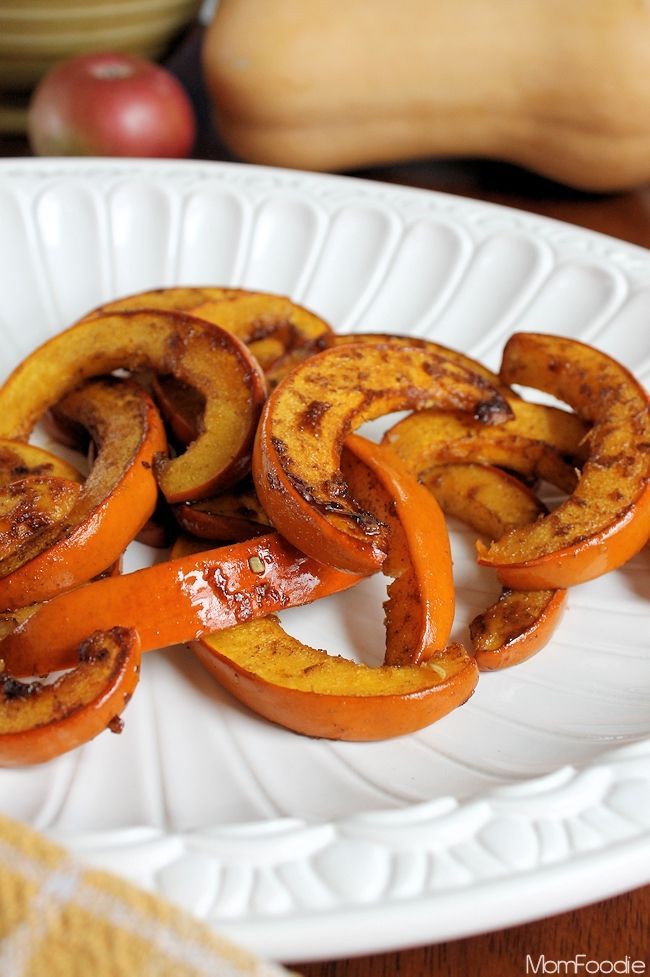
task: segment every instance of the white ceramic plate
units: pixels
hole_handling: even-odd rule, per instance
[[[121,738],[105,734],[90,745],[40,768],[0,772],[0,808],[67,843],[84,858],[154,889],[253,949],[287,961],[343,956],[457,937],[564,910],[650,880],[650,575],[647,549],[624,569],[574,590],[558,634],[543,654],[507,672],[482,675],[477,693],[467,705],[427,731],[381,744],[340,744],[302,738],[260,720],[222,692],[182,648],[148,656]],[[0,371],[3,375],[35,345],[102,300],[144,288],[174,284],[232,284],[290,294],[328,319],[340,330],[384,330],[433,337],[497,365],[504,339],[513,329],[558,332],[592,342],[621,359],[647,381],[650,376],[650,257],[634,246],[522,213],[443,195],[337,178],[230,164],[9,160],[0,167]],[[377,578],[343,596],[286,614],[286,623],[299,636],[376,662],[382,653],[381,584]],[[498,591],[491,574],[474,566],[472,535],[454,527],[453,542],[459,590],[457,636]]]

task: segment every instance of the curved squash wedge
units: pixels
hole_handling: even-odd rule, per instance
[[[352,434],[347,438],[343,452],[343,470],[356,497],[388,525],[387,555],[382,570],[392,578],[385,604],[386,650],[383,666],[374,668],[309,647],[287,634],[275,616],[202,637],[191,646],[202,663],[226,689],[258,713],[283,726],[306,735],[349,740],[378,740],[411,732],[436,721],[467,700],[474,689],[479,675],[474,659],[457,643],[446,646],[454,616],[454,595],[449,542],[444,517],[433,497],[420,487],[389,450]]]
[[[115,732],[121,731],[120,715],[128,703],[138,683],[140,672],[140,650],[137,632],[120,628],[113,628],[104,633],[93,634],[82,642],[78,651],[78,661],[73,669],[49,684],[38,682],[22,683],[7,675],[0,677],[0,767],[42,763],[77,747],[93,738],[107,728]]]
[[[89,432],[98,450],[89,475],[64,517],[36,534],[31,534],[0,560],[0,608],[8,610],[50,598],[59,592],[89,580],[104,570],[117,559],[147,521],[156,506],[157,487],[152,468],[158,455],[166,450],[166,438],[159,415],[150,398],[137,386],[116,377],[91,382],[70,393],[60,405],[61,413]]]
[[[341,740],[379,740],[406,734],[430,725],[466,701],[476,687],[477,671],[474,661],[461,646],[453,644],[421,665],[371,668],[305,645],[288,635],[276,618],[272,616],[202,638],[192,646],[197,657],[224,688],[257,713],[274,722],[304,735]]]
[[[425,349],[388,342],[364,345],[345,345],[324,351],[303,362],[274,390],[265,406],[257,432],[253,460],[253,475],[258,496],[274,526],[302,550],[345,571],[366,573],[378,569],[384,558],[385,532],[381,522],[354,503],[340,470],[340,457],[344,439],[363,422],[394,411],[436,406],[468,411],[488,423],[498,423],[512,415],[505,400],[483,379]]]
[[[565,587],[585,582],[622,565],[644,546],[650,535],[650,397],[629,371],[606,354],[575,340],[547,335],[519,333],[510,338],[503,352],[502,373],[504,381],[541,389],[571,405],[593,427],[588,438],[589,455],[573,493],[557,509],[531,525],[515,529],[487,547],[478,543],[479,563],[494,568],[503,584],[514,589]]]
[[[44,412],[85,379],[121,368],[136,370],[147,367],[161,373],[171,373],[197,389],[206,398],[201,433],[180,458],[160,458],[155,468],[161,490],[170,502],[207,496],[221,485],[233,484],[247,472],[259,411],[266,392],[264,378],[255,360],[239,340],[213,325],[176,311],[124,312],[97,316],[80,322],[47,341],[19,364],[0,389],[0,436],[26,440]]]
[[[138,630],[142,652],[192,640],[206,632],[230,626],[292,606],[301,605],[354,585],[360,578],[336,570],[306,556],[273,532],[255,539],[165,561],[130,573],[90,582],[38,604],[22,608],[0,618],[0,655],[12,676],[39,675],[75,666],[77,649],[89,632],[107,630],[116,625]]]

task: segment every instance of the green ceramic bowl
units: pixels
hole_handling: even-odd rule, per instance
[[[87,0],[4,0],[0,5],[0,92],[6,95],[28,94],[49,67],[56,62],[79,54],[102,50],[118,50],[157,60],[164,56],[182,30],[190,25],[197,15],[202,4],[201,0]]]

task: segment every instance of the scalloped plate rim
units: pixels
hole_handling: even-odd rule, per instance
[[[632,836],[533,870],[516,869],[502,878],[385,904],[345,905],[319,913],[309,912],[295,916],[220,922],[218,928],[258,951],[290,962],[399,949],[410,945],[458,938],[583,905],[650,881],[650,869],[639,855],[650,853],[650,830],[643,828]],[[565,222],[501,205],[419,188],[371,181],[344,175],[315,173],[245,164],[195,161],[54,158],[45,160],[13,158],[0,161],[0,179],[18,175],[47,180],[97,175],[121,177],[151,173],[164,180],[165,175],[217,176],[226,183],[232,177],[245,189],[246,182],[273,178],[288,186],[324,185],[377,203],[387,194],[393,206],[409,199],[436,200],[462,214],[493,215],[530,231],[538,228],[568,235],[577,242],[590,242],[601,257],[630,263],[626,273],[632,277],[641,268],[641,281],[650,282],[650,254],[642,247]],[[604,753],[605,764],[600,761],[569,769],[569,779],[591,768],[612,771],[632,758],[632,766],[650,786],[650,738]],[[101,848],[101,839],[113,835],[114,831],[70,835],[54,831],[48,834],[68,845],[90,863]],[[504,895],[509,909],[501,908],[480,919],[467,912],[469,906],[477,910],[486,895]],[[484,791],[457,806],[457,811],[508,791],[508,787]],[[336,919],[344,921],[345,934],[332,935],[331,928]],[[337,831],[348,819],[342,818],[327,822]],[[530,883],[536,878],[544,893],[542,898]],[[444,923],[431,924],[431,918],[438,910]],[[353,816],[363,824],[364,814]],[[647,756],[637,756],[647,748]]]

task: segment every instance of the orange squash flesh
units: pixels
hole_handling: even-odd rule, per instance
[[[553,635],[566,605],[567,590],[562,589],[533,591],[518,591],[504,590],[500,598],[485,611],[474,618],[470,625],[470,636],[477,663],[481,670],[494,670],[512,666],[530,658],[546,646]]]
[[[27,476],[52,476],[81,483],[84,479],[81,473],[70,463],[41,447],[9,438],[0,438],[0,487],[18,479]]]
[[[170,502],[207,496],[220,486],[234,483],[246,473],[260,406],[265,396],[265,383],[261,370],[241,342],[218,327],[180,313],[167,311],[135,312],[109,314],[82,321],[47,341],[19,364],[0,389],[0,436],[25,439],[44,412],[85,379],[121,368],[135,370],[147,367],[162,373],[171,373],[198,389],[206,401],[201,434],[180,457],[171,460],[160,458],[156,468],[160,488]]]
[[[384,665],[411,665],[420,663],[446,647],[454,620],[455,598],[451,553],[448,532],[443,512],[434,497],[417,483],[391,451],[354,434],[346,439],[342,459],[342,470],[354,498],[384,523],[388,531],[387,555],[382,567],[383,574],[392,577],[385,605],[386,649]]]
[[[0,486],[0,567],[4,560],[10,560],[22,545],[31,545],[47,531],[61,523],[70,513],[77,502],[81,489],[79,482],[55,476],[30,475]]]
[[[475,662],[458,643],[446,647],[454,617],[454,592],[448,534],[442,511],[431,495],[420,487],[389,450],[352,434],[346,439],[341,465],[355,497],[388,525],[387,555],[382,570],[393,578],[385,605],[386,649],[383,667],[371,668],[305,645],[287,634],[275,616],[202,637],[192,645],[202,664],[235,696],[264,717],[305,735],[351,740],[377,740],[412,732],[437,720],[467,700],[475,688],[478,672]]]
[[[577,482],[577,475],[573,465],[564,460],[557,448],[552,444],[523,432],[530,430],[529,417],[521,401],[510,403],[515,415],[514,419],[496,427],[488,428],[457,412],[443,411],[424,411],[408,415],[385,433],[383,442],[391,447],[413,473],[421,478],[429,467],[451,463],[474,463],[501,466],[533,479],[542,479],[568,493],[574,489]]]
[[[309,310],[296,304],[286,297],[262,292],[249,292],[240,289],[236,295],[223,298],[213,298],[193,308],[193,314],[217,324],[236,335],[249,346],[263,368],[267,368],[281,355],[297,347],[308,346],[331,333],[329,324]]]
[[[424,485],[437,499],[445,513],[454,516],[493,540],[512,530],[529,524],[544,515],[547,510],[531,491],[517,479],[497,468],[478,465],[452,465],[429,470]],[[559,589],[518,591],[504,590],[497,601],[472,620],[469,629],[476,662],[481,670],[494,670],[517,664],[531,657],[546,646],[560,621],[566,602],[567,590]]]
[[[475,662],[460,645],[453,644],[418,666],[383,666],[373,668],[306,646],[286,633],[274,616],[266,618],[206,636],[191,646],[197,657],[223,687],[261,716],[304,735],[341,740],[365,741],[380,740],[413,732],[429,725],[464,703],[471,696],[479,676]]]
[[[361,333],[333,333],[323,338],[323,346],[327,348],[353,344],[373,345],[389,341],[396,344],[428,350],[481,377],[492,387],[498,390],[504,397],[516,399],[518,395],[504,383],[500,376],[487,368],[479,361],[455,349],[428,339],[384,333],[359,332]]]
[[[231,297],[235,298],[239,293],[239,289],[207,286],[171,286],[131,293],[103,303],[90,311],[84,318],[88,319],[107,314],[129,311],[155,310],[187,312],[206,302]]]
[[[206,540],[233,541],[244,540],[268,531],[271,527],[267,516],[260,504],[253,487],[248,480],[231,490],[208,499],[176,505],[173,509],[174,515],[178,524],[185,532]]]
[[[101,314],[148,309],[157,309],[181,311],[215,324],[235,336],[246,345],[264,370],[271,368],[277,360],[298,355],[304,358],[332,331],[327,322],[306,308],[295,303],[286,296],[243,289],[206,286],[163,288],[136,293],[107,303],[89,313],[88,319]],[[204,407],[203,399],[195,389],[173,376],[155,376],[152,381],[152,391],[164,417],[180,444],[187,445],[196,438],[201,428],[197,425]]]
[[[105,303],[87,315],[86,319],[108,313],[149,309],[157,309],[187,312],[214,323],[231,333],[248,345],[281,334],[282,346],[286,352],[297,344],[308,343],[331,333],[330,325],[314,313],[282,295],[239,288],[208,286],[179,286],[139,292]]]
[[[591,426],[576,414],[553,406],[529,402],[525,400],[497,374],[488,369],[480,362],[454,349],[429,340],[406,337],[391,337],[380,334],[363,333],[359,334],[333,334],[322,339],[323,346],[335,346],[353,343],[375,343],[390,338],[394,342],[426,349],[482,377],[506,399],[514,416],[496,431],[512,433],[547,444],[566,459],[579,463],[586,458],[585,440]],[[471,423],[468,418],[467,430],[456,434],[467,434],[471,429]],[[449,438],[453,437],[453,432],[449,432]]]
[[[452,463],[430,467],[419,476],[419,483],[432,493],[446,514],[465,522],[478,532],[492,539],[498,539],[511,529],[533,522],[548,511],[536,495],[516,477],[500,469],[486,464],[466,463]]]
[[[387,343],[343,346],[326,350],[300,364],[273,392],[265,405],[257,432],[253,456],[253,474],[258,497],[274,526],[300,549],[346,571],[366,573],[378,569],[384,558],[384,530],[379,521],[359,508],[350,497],[340,470],[340,456],[344,439],[363,422],[397,410],[437,406],[469,411],[488,423],[498,423],[511,415],[503,398],[481,378],[423,349]]]
[[[504,586],[516,589],[567,587],[592,579],[621,565],[642,548],[650,534],[650,400],[646,391],[623,366],[590,346],[561,337],[515,333],[504,349],[502,372],[505,381],[543,390],[570,404],[586,421],[594,423],[588,439],[589,455],[573,494],[550,514],[531,525],[514,530],[487,547],[478,543],[479,563],[495,568]]]
[[[181,308],[195,316],[218,325],[245,343],[263,370],[267,371],[277,363],[298,356],[303,359],[310,355],[331,332],[329,324],[313,313],[284,296],[240,289],[196,288],[194,295],[192,289],[172,289],[141,294],[113,303],[109,307],[135,307],[153,300],[162,307]],[[173,376],[155,376],[152,381],[152,390],[165,419],[180,443],[185,445],[194,440],[200,429],[198,425],[203,409],[203,400],[197,391]],[[280,364],[273,375],[283,368]]]
[[[171,437],[179,446],[188,446],[200,435],[202,419],[205,409],[205,398],[195,389],[172,375],[159,375],[151,378],[151,392],[170,432]]]
[[[106,633],[93,635],[82,643],[78,651],[78,662],[72,671],[63,675],[50,684],[34,683],[21,683],[8,676],[0,677],[0,766],[15,766],[41,763],[77,747],[93,738],[108,727],[117,732],[122,728],[119,718],[137,686],[140,672],[140,652],[137,632],[113,627]]]
[[[493,567],[504,586],[514,589],[525,589],[574,586],[603,575],[623,565],[645,546],[650,536],[650,487],[646,487],[621,514],[583,535],[579,532],[573,535],[573,541],[563,546],[560,541],[566,525],[559,516],[554,517],[557,510],[545,518],[551,521],[529,533],[517,530],[487,547],[477,542],[478,561],[481,565]],[[517,545],[525,540],[526,550]],[[563,515],[572,515],[565,509]],[[543,549],[547,551],[536,555]],[[553,542],[548,538],[552,534]]]
[[[77,648],[89,632],[107,630],[116,625],[137,629],[143,652],[194,639],[205,632],[220,629],[292,606],[303,604],[354,585],[359,578],[324,565],[297,550],[274,532],[251,540],[160,563],[121,576],[95,581],[60,594],[41,604],[6,615],[1,630],[0,656],[4,659],[7,672],[15,676],[38,675],[74,666]]]
[[[157,455],[166,449],[166,439],[160,418],[151,400],[140,388],[123,380],[108,378],[92,382],[72,392],[60,405],[62,412],[90,432],[99,450],[89,476],[65,517],[40,533],[30,535],[0,561],[0,608],[7,610],[48,599],[58,592],[90,580],[116,560],[146,522],[156,506],[157,488],[152,468]]]
[[[313,344],[295,348],[285,353],[264,370],[269,391],[273,391],[294,369],[307,359],[326,348],[325,342],[318,339]]]

